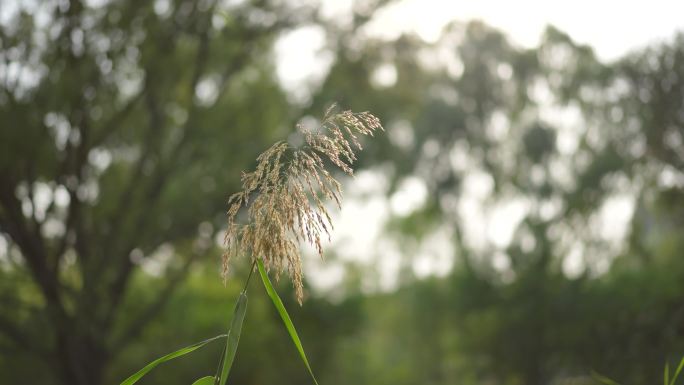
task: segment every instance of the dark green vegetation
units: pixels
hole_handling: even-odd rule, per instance
[[[613,63],[600,63],[588,47],[578,46],[560,31],[549,29],[539,47],[526,51],[510,45],[504,36],[479,23],[451,25],[438,48],[458,58],[448,69],[433,65],[432,47],[409,35],[390,41],[363,40],[358,29],[373,16],[363,7],[346,27],[318,20],[315,10],[262,0],[234,6],[216,22],[213,2],[175,1],[167,10],[134,0],[92,9],[74,0],[69,7],[46,2],[39,13],[23,13],[0,28],[0,258],[0,384],[116,384],[156,357],[223,332],[247,269],[237,271],[225,290],[218,276],[219,254],[214,239],[225,219],[226,197],[239,187],[240,170],[249,169],[256,154],[294,130],[294,122],[303,115],[319,116],[331,100],[356,111],[369,110],[380,117],[389,133],[368,144],[358,167],[384,167],[392,192],[406,175],[417,175],[426,183],[429,199],[420,210],[392,221],[389,229],[402,243],[409,268],[412,247],[440,226],[450,226],[456,265],[444,278],[416,279],[408,267],[401,271],[401,287],[394,293],[366,295],[360,291],[358,266],[350,266],[345,298],[334,303],[313,294],[300,309],[290,294],[282,294],[320,384],[589,384],[592,369],[622,384],[648,384],[662,378],[664,362],[677,363],[684,350],[684,36],[641,50]],[[304,384],[311,380],[267,295],[253,289],[230,381],[237,384]],[[335,60],[329,73],[305,107],[291,104],[275,79],[272,46],[279,33],[306,23],[318,23],[329,31]],[[521,197],[527,209],[509,245],[476,247],[466,240],[471,221],[453,208],[464,193],[465,178],[477,171],[491,181],[486,205]],[[221,346],[217,342],[150,374],[140,384],[187,384],[214,371]],[[617,196],[633,197],[634,211],[625,239],[616,245],[603,238],[598,213]],[[381,64],[396,68],[397,81],[384,87],[370,81]],[[562,267],[570,254],[580,255],[584,265],[568,276]],[[402,124],[412,127],[412,140],[392,140]],[[509,266],[492,263],[503,255]]]

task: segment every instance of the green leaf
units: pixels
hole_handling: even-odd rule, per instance
[[[267,292],[283,321],[293,342],[297,349],[314,383],[318,385],[317,381],[314,375],[307,358],[296,330],[280,298],[271,283],[262,261],[259,259],[257,262],[259,272]]]
[[[664,371],[664,385],[669,385],[669,363],[666,362],[665,368]]]
[[[205,376],[195,381],[192,385],[213,385],[214,383],[215,377],[211,376]]]
[[[674,385],[683,368],[684,368],[684,357],[683,357],[678,366],[675,372],[669,385]]]
[[[131,385],[135,383],[150,371],[160,364],[192,352],[200,348],[213,341],[226,337],[226,335],[224,334],[194,344],[183,348],[159,358],[153,361],[137,372],[122,382],[120,385]]]
[[[242,325],[245,317],[247,304],[247,297],[244,291],[242,292],[239,297],[235,308],[228,335],[223,357],[220,364],[221,370],[220,374],[216,382],[221,385],[225,385],[230,370],[235,356],[241,332]]]
[[[620,384],[613,380],[598,373],[594,371],[592,371],[592,377],[596,380],[603,384],[608,385],[620,385]]]

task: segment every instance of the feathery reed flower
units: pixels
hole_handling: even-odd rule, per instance
[[[305,139],[305,144],[298,148],[294,148],[284,141],[277,142],[258,157],[256,170],[242,174],[242,190],[229,198],[228,225],[224,240],[226,251],[223,257],[223,275],[225,279],[231,257],[239,253],[250,255],[253,261],[260,257],[267,268],[275,270],[278,277],[284,271],[292,278],[297,300],[301,305],[303,293],[301,255],[297,243],[304,241],[315,247],[318,253],[322,257],[321,237],[325,235],[329,240],[332,223],[323,200],[334,201],[339,209],[341,202],[341,185],[326,167],[332,164],[348,175],[353,176],[352,164],[356,159],[355,150],[363,150],[358,135],[372,136],[377,129],[383,130],[379,119],[368,112],[354,113],[350,111],[336,112],[333,104],[326,112],[319,129],[311,130],[298,126]],[[247,210],[246,223],[240,224],[236,221],[238,213],[244,206]]]

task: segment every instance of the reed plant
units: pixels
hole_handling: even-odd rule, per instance
[[[319,255],[323,256],[322,239],[330,237],[333,226],[326,204],[333,203],[340,209],[342,198],[341,184],[336,178],[335,169],[352,176],[356,152],[362,150],[361,138],[383,129],[379,119],[369,112],[338,111],[333,104],[325,113],[316,130],[298,126],[298,132],[303,136],[304,144],[296,147],[284,141],[277,142],[259,156],[255,170],[242,173],[242,190],[229,197],[228,204],[228,222],[224,239],[225,249],[222,262],[223,280],[227,280],[232,258],[239,256],[249,257],[251,266],[245,285],[236,302],[228,332],[177,350],[153,361],[125,380],[119,385],[132,385],[158,365],[190,353],[214,341],[226,341],[215,375],[199,378],[193,385],[225,385],[237,350],[247,306],[247,286],[256,269],[268,295],[281,318],[314,384],[318,385],[297,332],[269,277],[269,271],[278,279],[283,273],[289,276],[294,286],[296,299],[301,306],[304,296],[301,245],[307,243],[314,247]]]

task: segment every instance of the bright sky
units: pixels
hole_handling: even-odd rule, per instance
[[[630,0],[577,0],[570,2],[535,0],[472,0],[466,1],[450,0],[402,0],[382,9],[375,14],[375,19],[365,32],[370,36],[392,38],[403,32],[414,32],[427,41],[435,41],[439,36],[443,27],[451,21],[463,21],[478,19],[505,32],[513,43],[526,47],[535,47],[547,25],[553,25],[567,33],[576,41],[593,47],[602,60],[613,60],[636,48],[672,37],[675,31],[684,29],[684,0],[652,0],[647,2]],[[323,31],[315,27],[309,27],[287,34],[277,46],[280,77],[287,89],[300,93],[302,85],[323,77],[327,67],[333,61],[330,52],[321,51],[325,41]],[[323,0],[323,14],[336,21],[345,20],[344,16],[351,8],[354,0]]]
[[[551,24],[568,33],[576,40],[594,47],[602,59],[614,59],[629,50],[656,40],[670,37],[675,30],[684,28],[684,2],[675,0],[634,1],[630,0],[617,1],[577,0],[569,2],[534,0],[519,0],[513,1],[499,0],[458,1],[438,0],[405,0],[380,13],[374,33],[392,35],[396,31],[414,31],[427,40],[437,40],[443,26],[453,20],[479,19],[507,33],[517,43],[528,47],[536,45],[542,32],[547,25]]]

